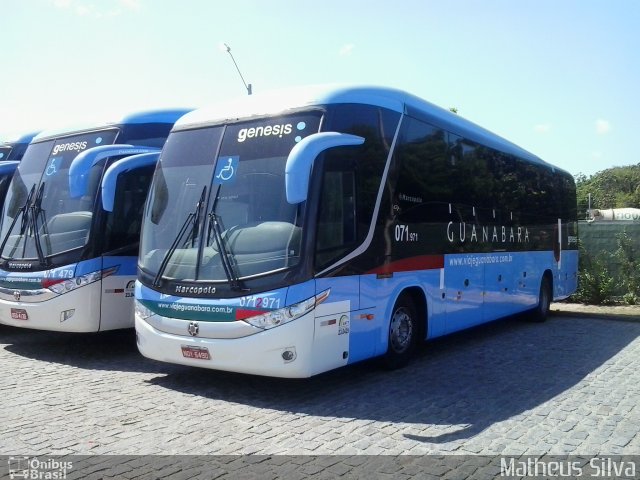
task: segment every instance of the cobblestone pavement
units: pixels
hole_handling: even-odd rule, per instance
[[[426,344],[410,366],[394,372],[380,370],[374,362],[367,362],[305,380],[285,380],[225,373],[152,362],[138,355],[132,330],[90,335],[62,334],[24,330],[0,326],[0,455],[122,454],[289,454],[486,454],[490,455],[555,454],[607,455],[640,454],[640,320],[555,314],[545,324],[532,324],[516,319],[498,322]]]

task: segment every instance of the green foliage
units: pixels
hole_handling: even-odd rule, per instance
[[[633,305],[640,303],[640,259],[638,259],[638,254],[631,239],[625,230],[621,234],[617,235],[618,245],[618,249],[613,253],[613,257],[619,265],[621,281],[625,294],[622,296],[625,303]]]
[[[580,215],[588,210],[588,195],[591,194],[591,208],[596,209],[623,208],[627,207],[640,208],[640,164],[628,166],[611,168],[597,173],[587,178],[583,173],[575,176],[577,191],[578,211]]]
[[[578,280],[578,290],[572,295],[571,299],[581,303],[599,305],[612,303],[615,286],[615,281],[608,271],[604,257],[604,252],[594,256],[586,252],[581,244],[580,245]]]
[[[640,305],[640,260],[637,249],[628,233],[624,231],[616,236],[618,248],[612,253],[602,251],[595,255],[586,251],[581,243],[579,243],[579,256],[578,289],[572,296],[572,300],[587,304],[601,305],[613,303],[616,290],[619,296],[622,291],[622,302],[631,305]],[[616,263],[619,279],[614,279],[607,266],[607,260],[611,260]]]

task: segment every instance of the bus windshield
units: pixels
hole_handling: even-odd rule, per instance
[[[140,267],[157,278],[234,283],[240,279],[285,269],[296,265],[299,261],[303,210],[299,205],[289,204],[286,199],[284,174],[286,159],[293,146],[305,136],[318,132],[322,112],[316,111],[229,125],[174,132],[168,139],[156,171],[149,196],[141,242]]]
[[[72,198],[69,193],[69,167],[79,153],[94,146],[112,144],[115,140],[118,129],[108,130],[66,137],[55,140],[32,144],[25,155],[15,173],[5,201],[1,232],[0,234],[3,246],[1,254],[4,259],[38,259],[42,262],[46,258],[66,251],[83,247],[87,242],[97,190],[104,165],[104,161],[94,165],[89,173],[88,189],[82,197]]]

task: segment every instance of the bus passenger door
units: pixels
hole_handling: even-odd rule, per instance
[[[106,256],[102,258],[103,269],[101,305],[101,313],[100,330],[109,330],[133,327],[134,315],[133,309],[134,287],[136,277],[137,257],[130,256]]]
[[[143,210],[155,165],[147,165],[122,172],[117,176],[112,212],[105,212],[104,229],[102,233],[103,268],[101,314],[101,330],[131,328],[134,324],[134,287],[137,271],[137,260]]]
[[[376,344],[375,322],[371,320],[373,307],[367,303],[368,311],[361,311],[361,280],[359,275],[316,277],[316,294],[331,288],[329,297],[316,312],[315,349],[325,344],[323,356],[339,356],[345,364],[374,355]],[[341,259],[357,246],[356,199],[356,176],[354,163],[342,157],[325,158],[321,195],[318,213],[314,264],[319,273]],[[375,286],[375,282],[368,285]]]

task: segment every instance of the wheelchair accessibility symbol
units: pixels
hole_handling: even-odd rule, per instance
[[[237,171],[239,160],[239,156],[225,156],[218,159],[214,180],[214,184],[229,183],[235,180],[235,175]]]
[[[46,173],[45,171],[46,176],[50,176],[56,174],[58,170],[58,168],[56,164],[56,161],[60,159],[56,157],[52,158],[51,159],[49,165],[47,166]]]

